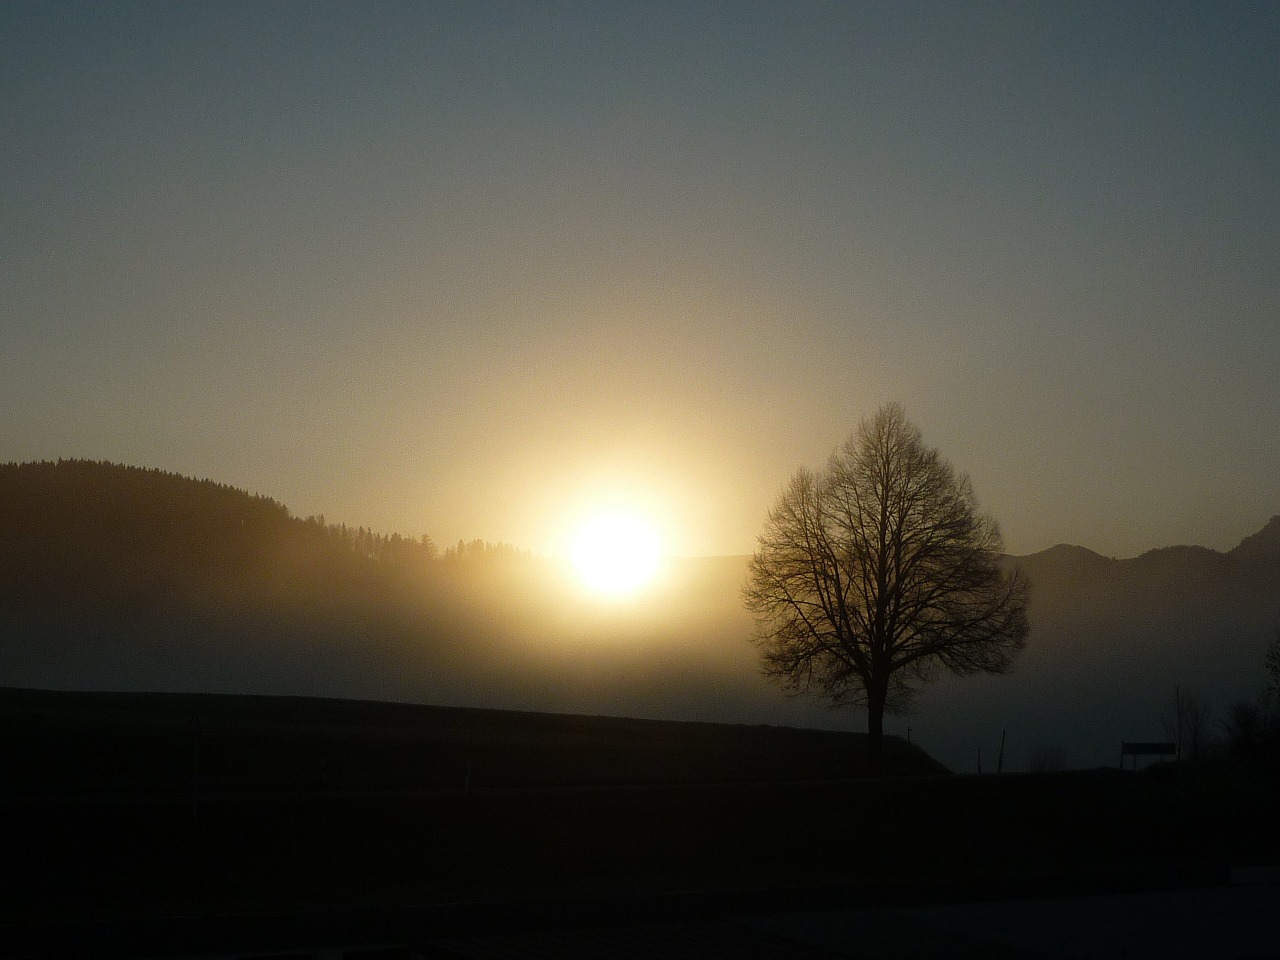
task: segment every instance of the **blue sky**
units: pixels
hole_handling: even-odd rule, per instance
[[[592,499],[637,500],[660,516],[677,551],[747,553],[774,496],[798,465],[816,465],[877,405],[894,398],[973,484],[1018,554],[1070,540],[1119,557],[1178,541],[1228,549],[1280,509],[1280,5],[1159,3],[735,3],[4,4],[0,9],[0,461],[89,456],[205,476],[278,498],[297,512],[449,541],[475,536],[548,550],[575,506]]]

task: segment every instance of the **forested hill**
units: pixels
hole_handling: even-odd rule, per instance
[[[325,524],[323,517],[296,518],[278,501],[208,480],[197,480],[158,470],[83,460],[0,465],[0,594],[19,601],[122,602],[131,596],[188,601],[211,595],[308,583],[314,588],[337,579],[347,583],[384,574],[388,566],[403,568],[426,563],[436,556],[430,538],[414,539]]]

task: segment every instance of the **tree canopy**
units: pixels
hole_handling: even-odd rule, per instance
[[[866,419],[818,472],[802,468],[794,475],[771,510],[751,563],[743,600],[756,619],[764,670],[794,692],[818,691],[836,705],[866,705],[872,757],[880,756],[884,713],[907,709],[919,686],[942,667],[956,674],[1008,671],[1028,632],[1026,577],[1001,565],[1002,540],[995,521],[979,513],[970,482],[924,442],[919,428],[908,421],[901,406],[891,402]]]

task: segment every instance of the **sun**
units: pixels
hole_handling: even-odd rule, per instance
[[[624,509],[601,509],[582,518],[569,538],[569,558],[578,577],[592,591],[611,597],[620,597],[635,593],[653,580],[659,572],[662,556],[661,539],[654,524],[637,513]]]

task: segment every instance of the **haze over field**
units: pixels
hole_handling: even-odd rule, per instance
[[[1175,542],[1228,550],[1278,510],[1280,251],[1280,8],[1274,4],[1018,3],[357,4],[56,4],[14,1],[0,5],[0,325],[0,462],[82,457],[161,467],[277,496],[299,513],[449,542],[475,537],[554,552],[583,502],[626,500],[656,516],[671,551],[686,556],[748,554],[772,498],[796,466],[817,463],[882,400],[899,398],[929,440],[971,476],[1015,554],[1073,541],[1119,557]]]

